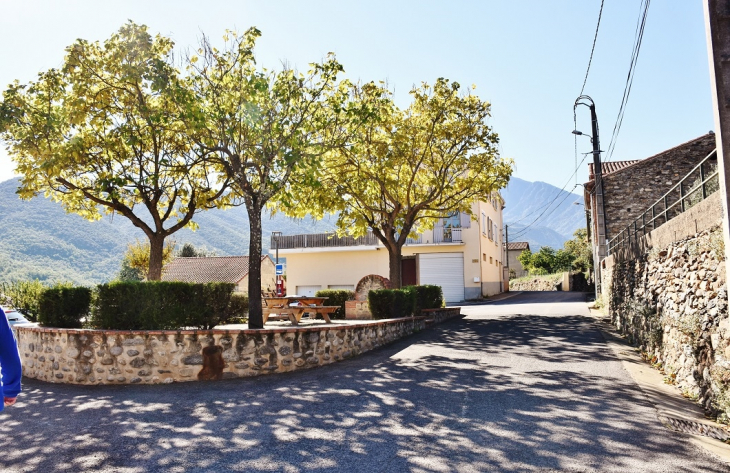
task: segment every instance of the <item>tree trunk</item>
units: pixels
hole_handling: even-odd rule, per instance
[[[389,254],[389,277],[392,289],[400,289],[402,285],[402,246],[398,245],[397,242],[393,242],[386,246]]]
[[[159,235],[154,235],[149,238],[150,246],[149,265],[147,279],[149,281],[157,281],[161,280],[161,276],[163,264],[164,241],[166,237]]]
[[[249,305],[249,320],[248,325],[249,329],[260,329],[264,328],[263,318],[261,288],[261,272],[262,238],[261,209],[249,208],[249,219],[250,231],[248,287]]]

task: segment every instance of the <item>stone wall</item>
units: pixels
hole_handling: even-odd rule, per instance
[[[687,175],[691,170],[716,147],[714,134],[708,134],[646,159],[624,170],[604,175],[604,185],[606,222],[608,234],[607,240],[612,239],[659,199],[674,185]]]
[[[558,291],[558,286],[562,281],[562,274],[558,275],[536,276],[510,281],[510,291]]]
[[[292,371],[324,365],[360,354],[424,329],[426,324],[426,316],[349,325],[328,325],[257,330],[161,331],[123,331],[75,330],[48,328],[18,328],[18,339],[24,376],[50,382],[81,384],[124,384],[131,383],[152,384],[185,381],[234,378]]]
[[[717,415],[720,420],[728,422],[730,414],[730,333],[723,237],[721,228],[722,210],[718,193],[648,235],[631,247],[623,249],[605,260],[603,274],[604,301],[613,324],[635,345],[640,348],[648,360],[664,371],[667,381],[674,384],[687,396],[696,400],[709,412]]]

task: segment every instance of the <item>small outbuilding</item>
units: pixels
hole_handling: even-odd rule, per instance
[[[214,257],[177,257],[163,268],[162,281],[176,281],[202,283],[217,282],[227,282],[236,284],[235,292],[248,293],[249,270],[249,256],[216,256]],[[273,291],[275,286],[275,265],[270,256],[264,255],[261,260],[262,291]]]
[[[522,265],[518,258],[525,251],[530,249],[529,242],[509,242],[507,245],[507,256],[509,264],[510,273],[514,272],[514,277],[519,278],[527,275],[528,273],[522,266]]]

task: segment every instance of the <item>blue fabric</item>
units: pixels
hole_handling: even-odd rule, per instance
[[[0,365],[1,377],[0,390],[2,393],[2,397],[17,397],[21,390],[21,383],[22,371],[21,362],[17,347],[17,343],[4,311],[0,308]],[[0,412],[4,407],[4,402],[0,402]]]

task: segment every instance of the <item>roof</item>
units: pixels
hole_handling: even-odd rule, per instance
[[[685,152],[689,153],[701,150],[703,154],[700,159],[705,157],[715,146],[715,133],[711,131],[706,134],[641,160],[601,162],[601,168],[603,176],[619,173],[638,165],[654,160],[660,159],[664,159],[680,148],[686,148]],[[595,179],[593,163],[589,163],[589,182],[584,185],[586,192],[592,189]]]
[[[527,242],[509,242],[507,245],[507,249],[508,251],[513,250],[529,250],[529,243]]]
[[[178,257],[166,265],[163,270],[162,281],[198,282],[196,283],[222,282],[237,283],[249,273],[249,256],[223,256],[221,257]],[[268,258],[268,256],[262,256],[262,260]]]
[[[628,161],[620,161],[602,162],[601,167],[602,175],[610,174],[621,170],[625,168],[641,161],[642,160],[632,160]],[[589,180],[594,180],[594,167],[593,163],[589,163]]]

